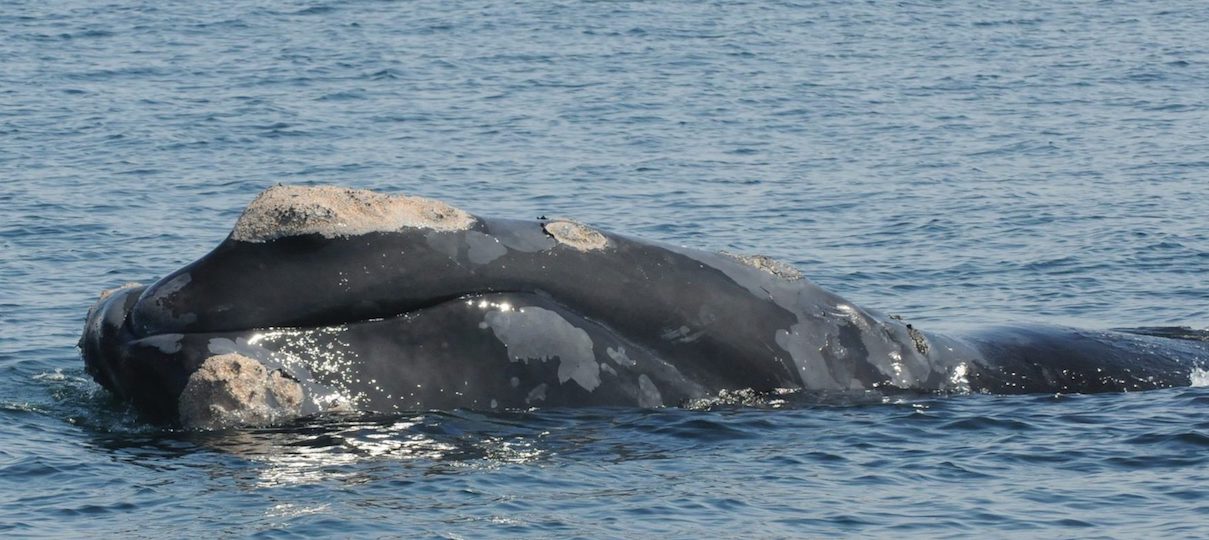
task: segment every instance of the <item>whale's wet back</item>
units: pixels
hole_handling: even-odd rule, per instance
[[[477,217],[437,201],[341,188],[278,186],[261,194],[242,214],[231,235],[209,254],[145,288],[123,289],[101,301],[92,313],[81,343],[93,376],[155,420],[209,426],[217,421],[197,419],[206,395],[227,396],[215,417],[256,424],[332,410],[396,411],[461,408],[491,410],[555,406],[675,406],[725,391],[954,392],[1085,392],[1135,390],[1186,385],[1207,354],[1203,341],[1045,327],[992,328],[961,337],[926,332],[901,319],[864,310],[810,283],[796,268],[764,257],[712,253],[621,237],[569,220],[516,221]]]

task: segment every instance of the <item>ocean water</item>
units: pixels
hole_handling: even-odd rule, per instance
[[[87,310],[101,289],[164,275],[217,245],[254,194],[277,182],[339,184],[440,198],[480,214],[510,217],[569,216],[618,232],[699,247],[770,255],[794,263],[816,282],[864,306],[902,314],[930,329],[1012,320],[1085,326],[1209,325],[1209,12],[1201,2],[564,2],[204,1],[184,3],[8,0],[0,4],[0,537],[200,537],[204,536],[511,537],[1205,537],[1209,532],[1209,390],[1203,386],[1123,395],[903,396],[882,402],[640,409],[535,410],[493,414],[457,410],[307,419],[287,426],[205,433],[168,431],[141,424],[86,376],[75,345]]]

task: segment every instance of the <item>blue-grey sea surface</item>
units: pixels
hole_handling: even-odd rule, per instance
[[[931,330],[1012,320],[1085,326],[1209,325],[1209,11],[1204,2],[1027,1],[511,2],[6,0],[0,3],[0,536],[7,537],[683,537],[1204,537],[1209,535],[1209,388],[1099,395],[920,395],[871,402],[686,408],[416,412],[411,414],[308,419],[281,427],[190,434],[145,426],[87,377],[75,345],[87,310],[100,290],[132,281],[149,282],[202,255],[223,239],[246,202],[273,183],[339,184],[440,198],[477,213],[504,217],[569,216],[612,231],[702,248],[764,254],[794,263],[813,280],[861,305],[903,315]]]

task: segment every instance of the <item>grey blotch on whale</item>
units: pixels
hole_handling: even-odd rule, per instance
[[[335,409],[386,412],[431,409],[510,409],[595,406],[659,407],[699,403],[714,396],[807,393],[1055,393],[1131,391],[1189,385],[1201,378],[1209,355],[1209,333],[1168,327],[1113,331],[1038,325],[998,326],[946,335],[860,307],[815,285],[797,267],[767,257],[709,252],[628,237],[569,220],[516,220],[480,217],[439,201],[346,188],[277,185],[260,194],[243,212],[229,236],[208,254],[148,286],[130,285],[106,292],[89,312],[80,345],[87,370],[106,389],[131,402],[150,421],[199,428],[268,424]]]

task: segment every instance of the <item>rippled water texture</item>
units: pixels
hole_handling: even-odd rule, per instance
[[[0,4],[0,536],[147,536],[275,535],[697,537],[873,536],[1194,537],[1209,531],[1209,394],[1204,387],[1119,395],[913,397],[889,403],[832,403],[785,408],[551,410],[491,415],[460,411],[312,420],[279,428],[211,433],[163,432],[141,425],[85,376],[75,345],[85,312],[100,289],[159,277],[216,246],[254,193],[276,182],[335,183],[441,198],[480,214],[511,217],[570,216],[614,231],[712,249],[762,253],[796,263],[812,279],[862,305],[903,314],[932,329],[1012,319],[1095,326],[1209,325],[1209,11],[1199,2],[708,3],[236,2],[17,2]]]

